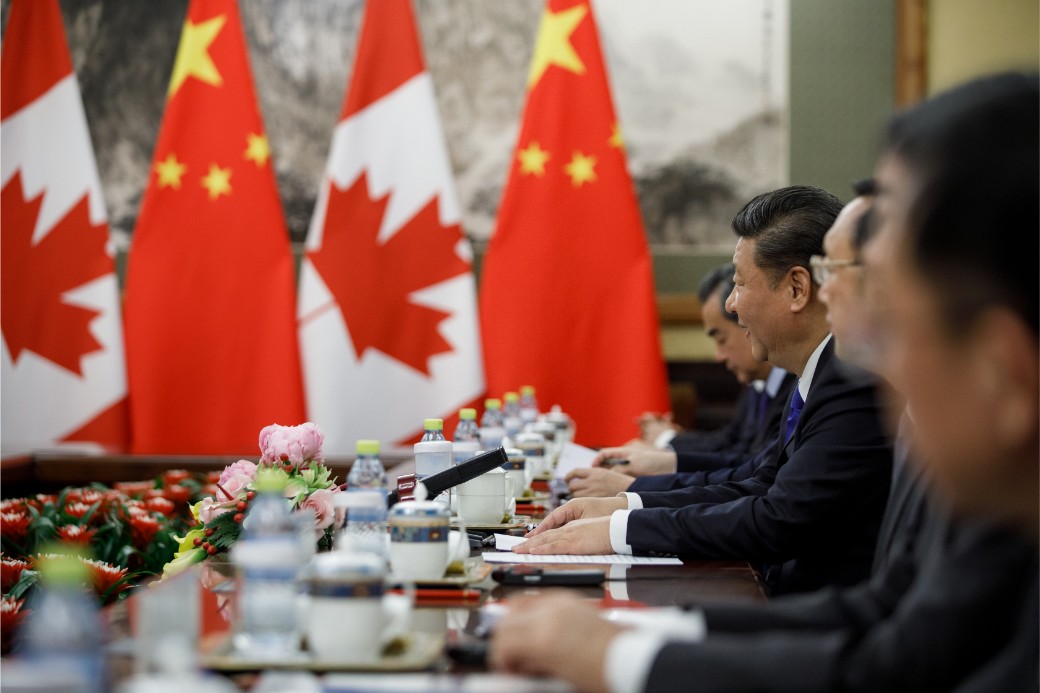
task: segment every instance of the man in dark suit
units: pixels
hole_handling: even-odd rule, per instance
[[[884,372],[903,389],[919,422],[917,437],[945,499],[964,519],[952,519],[945,502],[933,501],[922,514],[916,470],[898,464],[888,519],[894,527],[871,581],[855,587],[775,600],[766,609],[723,605],[706,609],[709,636],[703,643],[654,644],[651,632],[633,640],[573,601],[550,598],[506,621],[491,658],[501,668],[563,675],[585,690],[637,691],[704,690],[915,690],[1012,691],[1037,689],[1038,607],[1036,540],[1040,517],[1036,500],[1040,387],[1035,260],[1037,248],[1040,90],[1036,78],[1004,75],[967,85],[897,118],[890,132],[891,150],[878,168],[883,229],[867,256],[872,286],[882,287],[881,332],[873,353]],[[1032,251],[1012,255],[992,246],[992,229],[1025,228]],[[554,659],[566,661],[566,670],[554,669],[523,644],[531,642],[524,618],[552,643]],[[582,636],[564,638],[547,614]]]
[[[734,255],[736,287],[726,306],[738,315],[756,358],[776,364],[800,376],[771,455],[747,480],[661,492],[627,493],[620,498],[575,499],[551,513],[515,552],[532,554],[665,552],[704,558],[741,558],[763,567],[766,584],[776,592],[806,591],[828,584],[853,584],[868,576],[890,482],[891,448],[882,431],[872,378],[836,358],[823,307],[809,269],[810,257],[822,252],[822,240],[842,206],[833,195],[814,188],[794,186],[755,197],[737,214],[732,225],[739,238]]]
[[[745,387],[740,395],[735,416],[728,425],[718,431],[682,431],[669,438],[658,436],[658,442],[673,452],[696,453],[699,474],[688,478],[636,476],[624,473],[628,465],[611,468],[597,466],[573,470],[566,478],[572,497],[613,496],[624,491],[637,492],[706,484],[745,478],[755,470],[743,463],[773,444],[788,400],[798,378],[783,369],[755,359],[736,315],[725,308],[725,303],[733,289],[733,265],[728,263],[711,271],[702,280],[697,292],[702,304],[702,318],[706,332],[716,343],[716,360],[721,361]],[[614,458],[623,458],[640,452],[633,444],[618,448],[609,448],[606,452],[615,451]]]

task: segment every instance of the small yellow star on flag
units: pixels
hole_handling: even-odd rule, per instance
[[[244,154],[245,159],[255,162],[259,166],[265,165],[268,160],[270,155],[270,151],[267,137],[263,134],[253,134],[251,133],[247,135],[248,146]]]
[[[612,126],[612,130],[610,138],[608,140],[608,144],[613,147],[620,149],[624,148],[624,140],[618,123],[614,122]]]
[[[551,64],[578,74],[584,74],[585,67],[570,41],[571,35],[586,16],[588,11],[586,6],[580,5],[557,13],[551,12],[547,7],[542,17],[528,79],[528,89],[534,87]]]
[[[592,182],[596,180],[596,176],[594,168],[596,164],[596,158],[593,156],[587,156],[576,150],[571,160],[564,168],[565,172],[571,177],[572,182],[575,187],[579,187],[587,182]]]
[[[171,187],[175,189],[179,189],[181,185],[181,179],[188,167],[184,164],[179,162],[174,154],[171,152],[164,161],[159,162],[154,166],[158,175],[158,184],[160,188]]]
[[[215,86],[222,86],[223,80],[208,52],[210,46],[222,29],[226,20],[225,15],[221,15],[196,25],[189,20],[185,22],[184,29],[176,57],[168,93],[168,99],[173,97],[188,77],[194,77],[205,83]]]
[[[545,164],[550,157],[549,153],[541,148],[538,142],[533,141],[525,148],[518,151],[518,158],[520,162],[520,169],[522,174],[533,174],[537,176],[542,176],[545,172]]]
[[[232,189],[230,183],[230,179],[232,172],[230,168],[221,168],[214,163],[210,165],[209,171],[205,177],[201,181],[202,186],[208,190],[210,200],[218,198],[221,194],[226,195],[230,195]]]

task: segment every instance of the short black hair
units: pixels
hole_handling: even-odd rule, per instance
[[[873,205],[871,204],[858,219],[851,240],[852,249],[858,258],[867,242],[873,237],[877,227],[873,214]],[[871,197],[877,195],[877,182],[872,176],[856,180],[851,186],[856,197]]]
[[[823,254],[823,238],[843,206],[838,198],[825,190],[810,186],[790,186],[756,196],[737,213],[732,222],[732,228],[739,237],[756,240],[754,261],[768,276],[774,289],[791,268],[802,267],[811,275],[810,256]]]
[[[735,271],[733,263],[726,263],[710,271],[702,278],[697,290],[698,299],[703,305],[717,290],[719,294],[719,301],[723,316],[733,322],[737,322],[738,315],[727,310],[726,302],[734,287],[733,276]]]
[[[1040,296],[1037,267],[1040,243],[1040,78],[1036,74],[1004,73],[975,80],[946,92],[892,119],[888,128],[888,148],[922,178],[922,189],[911,208],[907,241],[911,259],[941,297],[943,318],[953,334],[964,333],[987,307],[1000,304],[1016,312],[1037,334]]]

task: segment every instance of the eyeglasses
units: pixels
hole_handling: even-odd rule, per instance
[[[818,255],[813,255],[810,259],[810,265],[812,272],[812,278],[818,285],[822,285],[839,269],[847,267],[852,267],[861,266],[861,262],[857,260],[847,259],[829,259],[824,256]]]

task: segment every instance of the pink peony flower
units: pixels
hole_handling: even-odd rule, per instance
[[[335,512],[333,503],[334,491],[330,489],[321,489],[313,492],[307,498],[300,506],[300,511],[310,511],[314,513],[315,519],[315,529],[319,530],[323,530],[330,526],[334,520],[335,516]]]
[[[225,497],[223,492],[218,490],[217,496],[222,502],[237,498],[244,492],[246,488],[256,478],[257,464],[247,460],[240,460],[225,468],[221,475],[218,483],[222,489],[231,495],[230,499]]]
[[[312,460],[321,459],[324,437],[317,425],[308,422],[298,426],[285,426],[273,425],[265,427],[261,432],[259,441],[262,455],[261,464],[285,464],[302,465]]]
[[[230,510],[230,507],[226,507],[223,503],[212,498],[205,498],[200,503],[198,507],[198,518],[203,524],[207,524],[220,515]]]

